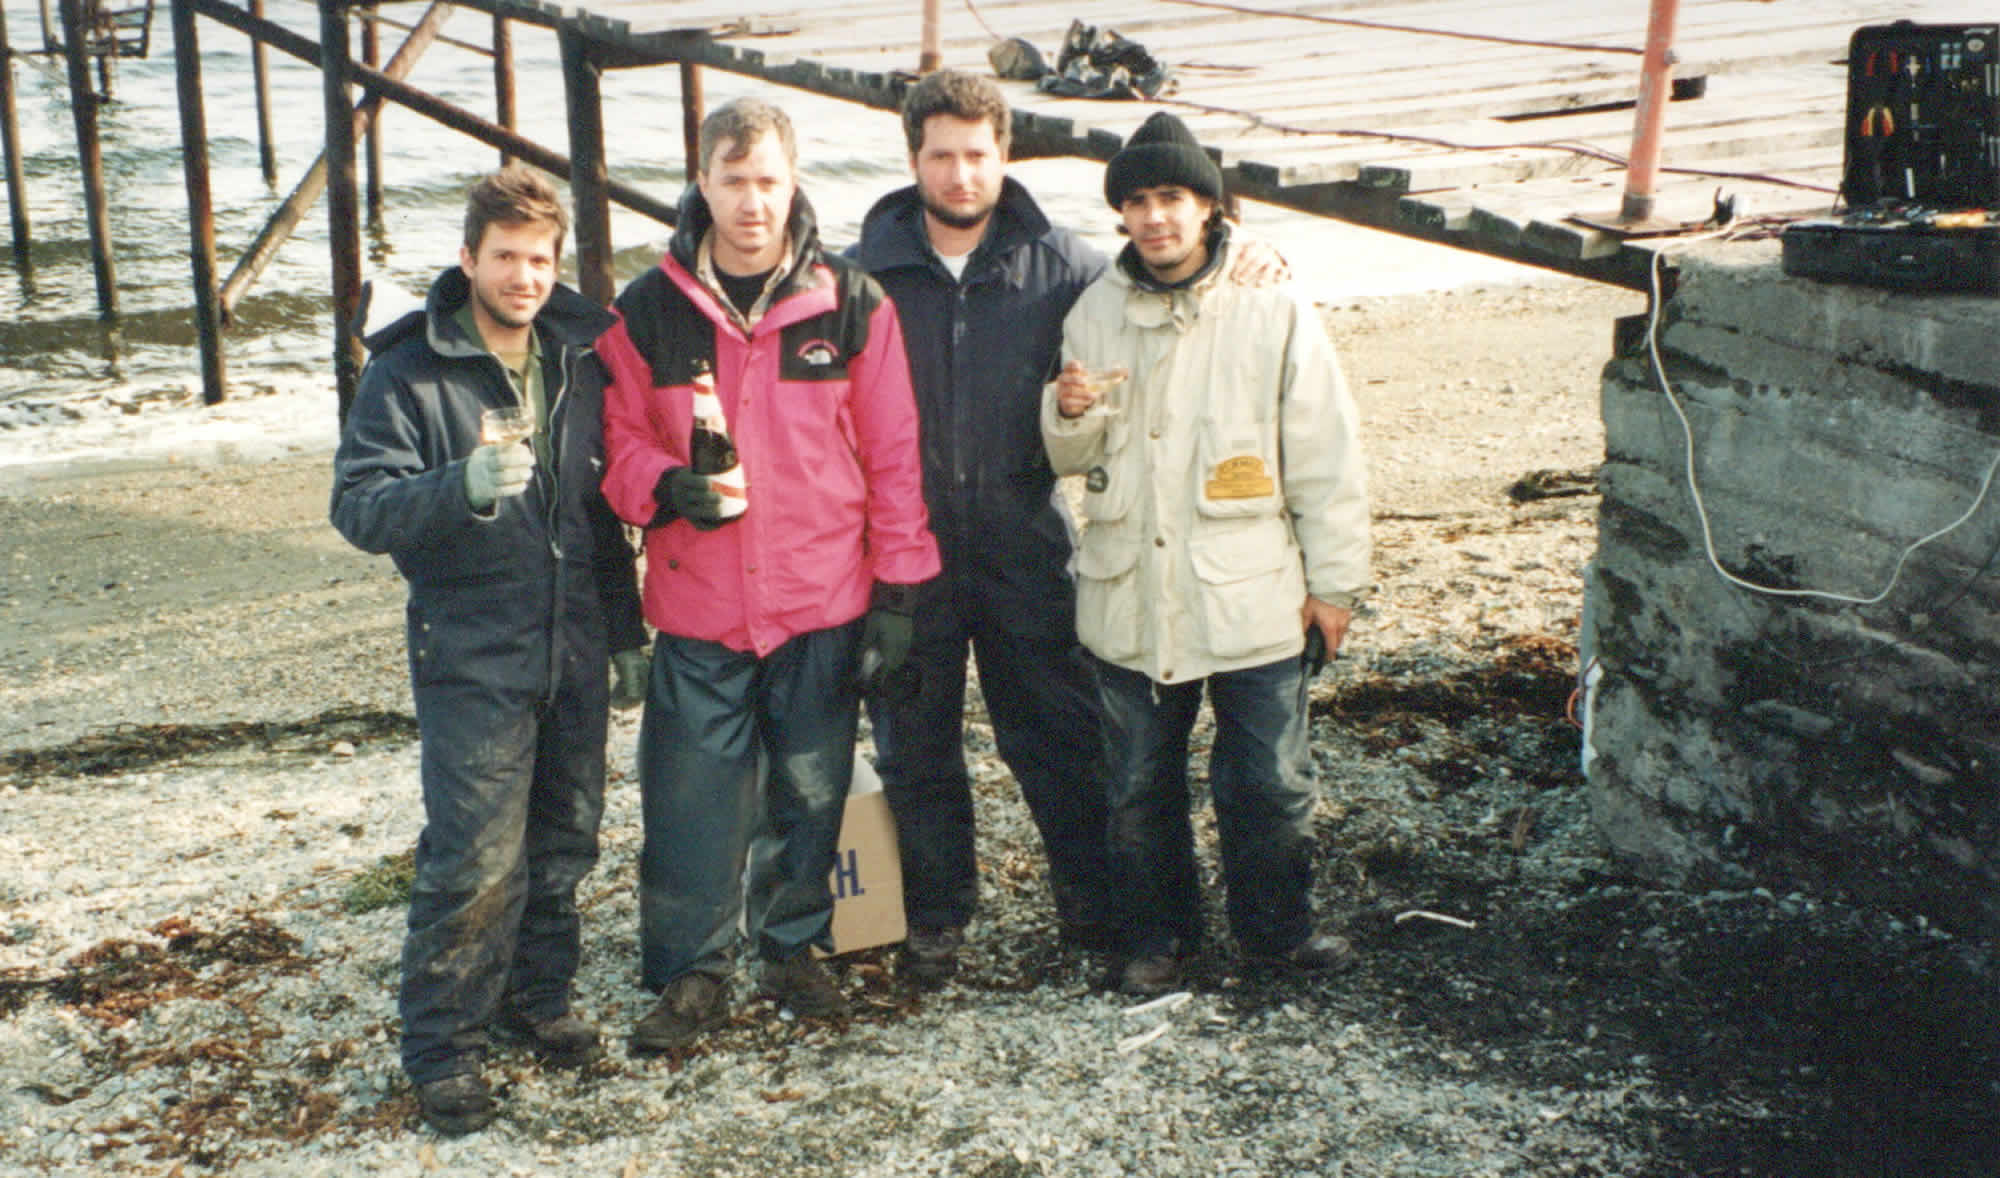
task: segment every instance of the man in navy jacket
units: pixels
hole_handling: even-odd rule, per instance
[[[1045,843],[1060,937],[1072,943],[1105,948],[1115,921],[1106,888],[1105,800],[1095,688],[1076,642],[1069,527],[1040,438],[1037,418],[1043,384],[1052,378],[1065,314],[1106,260],[1071,232],[1052,226],[1023,186],[1004,175],[1011,117],[999,89],[984,78],[944,70],[922,79],[906,97],[903,118],[917,184],[887,195],[868,213],[853,255],[885,288],[899,309],[921,424],[925,493],[945,572],[919,592],[913,660],[922,672],[915,698],[870,700],[879,771],[898,825],[909,933],[902,958],[905,976],[931,984],[950,975],[977,897],[973,804],[963,752],[963,714],[969,646],[1000,754],[1014,775]]]
[[[581,954],[575,887],[596,862],[605,773],[608,651],[619,651],[621,693],[644,681],[643,632],[631,548],[601,495],[603,370],[589,348],[615,317],[553,279],[566,218],[549,185],[524,169],[485,178],[470,191],[460,263],[436,279],[426,305],[367,337],[372,352],[336,454],[331,521],[359,549],[390,555],[409,584],[408,653],[420,735],[425,824],[417,848],[399,997],[403,1062],[426,1122],[444,1133],[472,1132],[497,1113],[480,1070],[489,1032],[520,1040],[555,1062],[584,1062],[597,1053],[598,1032],[570,1010],[570,988]],[[528,440],[482,438],[482,414],[502,408],[524,410],[533,430]]]

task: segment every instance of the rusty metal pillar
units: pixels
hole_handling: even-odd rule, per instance
[[[615,293],[611,255],[608,180],[599,69],[591,59],[587,39],[567,21],[558,30],[564,76],[570,145],[570,185],[574,212],[578,289],[592,300],[609,305]]]
[[[250,40],[255,106],[259,143],[259,155],[262,177],[267,186],[275,188],[278,178],[272,114],[267,50],[263,41],[253,35]],[[265,0],[248,0],[248,9],[253,18],[261,21],[264,17]]]
[[[332,274],[332,303],[334,338],[333,364],[339,417],[344,425],[358,382],[360,363],[359,344],[349,328],[358,309],[360,278],[360,231],[356,182],[356,139],[346,74],[350,61],[347,15],[343,0],[318,0],[324,105],[325,155],[328,167],[327,201]]]
[[[679,67],[682,97],[683,131],[687,183],[694,183],[704,161],[700,160],[699,131],[705,116],[704,85],[700,66],[693,62],[681,61]]]
[[[0,8],[0,157],[0,165],[5,167],[12,233],[12,248],[15,265],[23,270],[29,267],[30,225],[26,197],[14,86],[13,58],[7,35],[4,8]]]
[[[379,225],[382,219],[383,205],[383,159],[382,144],[383,122],[379,110],[366,131],[366,163],[365,206],[369,225]],[[371,69],[379,68],[380,61],[379,8],[371,3],[362,14],[362,61]]]
[[[516,129],[516,106],[515,65],[511,28],[507,18],[496,14],[492,19],[496,123],[510,132]],[[500,153],[500,167],[505,168],[513,158],[503,149]]]
[[[1654,214],[1665,113],[1672,95],[1673,47],[1679,0],[1652,0],[1639,90],[1636,104],[1634,138],[1627,169],[1627,182],[1620,212],[1620,221],[1637,223],[1650,221]]]
[[[921,45],[918,74],[928,74],[941,68],[940,0],[924,0],[922,12]]]
[[[216,277],[216,251],[207,136],[195,15],[188,0],[172,0],[171,16],[182,139],[182,154],[188,203],[196,323],[203,378],[203,401],[208,404],[220,403],[227,395]]]
[[[117,314],[117,293],[97,113],[100,98],[92,86],[81,0],[60,0],[65,54],[90,238],[91,251],[101,319],[114,319]]]

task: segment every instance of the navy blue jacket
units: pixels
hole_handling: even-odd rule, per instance
[[[549,407],[551,463],[538,466],[529,490],[475,513],[466,496],[464,466],[479,441],[481,410],[518,404],[511,380],[481,342],[468,338],[453,316],[471,292],[469,281],[456,267],[444,271],[432,286],[424,310],[411,312],[366,339],[373,356],[365,369],[336,454],[330,516],[335,527],[357,548],[390,555],[410,586],[409,634],[412,680],[419,688],[442,680],[483,684],[492,689],[550,693],[566,672],[602,675],[608,652],[644,645],[632,551],[599,489],[604,464],[601,419],[604,372],[589,348],[615,317],[576,292],[559,285],[536,319]]]
[[[1043,386],[1055,373],[1065,315],[1086,286],[1102,272],[1107,260],[1073,233],[1052,226],[1023,186],[1008,178],[984,238],[967,262],[962,281],[954,280],[929,246],[922,224],[922,206],[915,186],[889,193],[864,218],[860,241],[849,251],[891,295],[901,320],[920,421],[926,498],[947,575],[1008,582],[1010,569],[1021,571],[1020,588],[1039,594],[1048,570],[1063,568],[1071,551],[1067,525],[1052,498],[1055,478],[1040,440],[1039,409]]]

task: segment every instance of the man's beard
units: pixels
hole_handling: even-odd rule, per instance
[[[937,221],[953,229],[964,230],[980,227],[991,214],[997,202],[987,203],[968,213],[961,213],[935,202],[928,194],[919,189],[920,198],[927,213]]]
[[[512,329],[516,329],[529,326],[543,305],[539,303],[526,316],[517,318],[516,314],[512,309],[489,300],[484,293],[475,289],[475,296],[489,317],[503,326]]]

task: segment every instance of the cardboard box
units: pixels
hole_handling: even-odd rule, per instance
[[[902,941],[906,935],[899,853],[893,817],[873,766],[857,752],[853,780],[845,808],[835,867],[829,877],[835,901],[831,928],[835,955]]]

